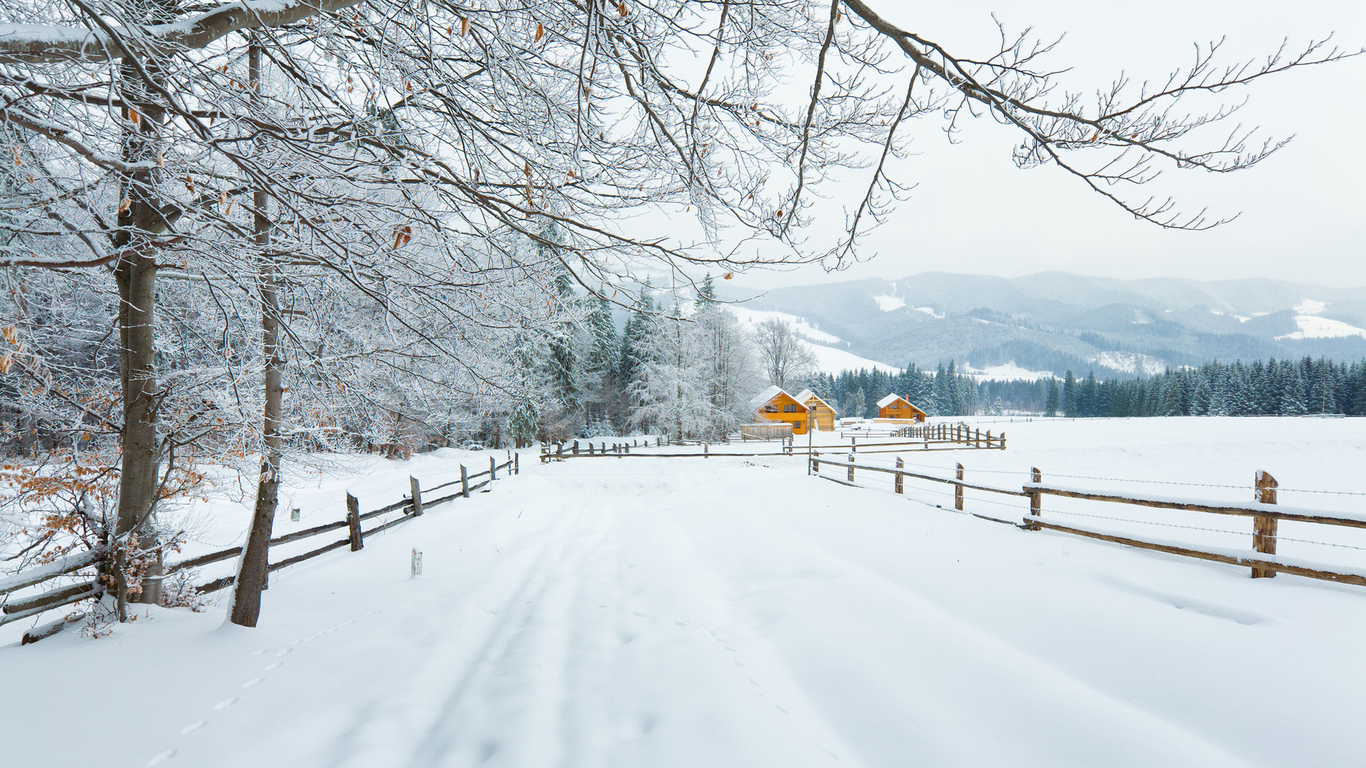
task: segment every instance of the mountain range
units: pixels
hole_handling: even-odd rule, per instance
[[[812,343],[899,368],[911,363],[930,368],[952,360],[981,372],[1008,371],[1011,376],[1094,372],[1100,377],[1159,373],[1169,367],[1196,365],[1216,359],[1223,361],[1326,356],[1341,361],[1366,358],[1366,288],[1335,288],[1264,279],[1202,281],[1168,278],[1125,280],[1049,272],[1014,278],[932,272],[896,280],[868,279],[775,289],[741,304],[742,311],[790,315]]]

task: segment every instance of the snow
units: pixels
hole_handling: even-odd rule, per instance
[[[845,341],[836,336],[819,330],[800,317],[780,312],[754,310],[731,304],[728,309],[734,313],[744,325],[752,327],[770,319],[778,319],[788,322],[801,337],[804,344],[815,355],[818,371],[834,374],[847,370],[874,369],[896,374],[903,371],[895,366],[868,359],[831,345],[849,345]]]
[[[817,366],[820,371],[835,374],[847,370],[874,369],[893,374],[901,373],[902,370],[894,366],[865,358],[843,350],[816,344],[808,344],[809,349],[813,352],[817,360]]]
[[[1088,357],[1087,361],[1112,370],[1129,373],[1139,373],[1149,375],[1155,375],[1163,373],[1166,368],[1165,363],[1160,359],[1139,353],[1128,353],[1113,351],[1103,351],[1099,355]]]
[[[979,368],[964,365],[960,370],[964,375],[968,375],[978,381],[1033,381],[1054,376],[1050,371],[1034,371],[1018,366],[1013,360],[1004,364]]]
[[[872,297],[881,311],[888,312],[902,308],[906,306],[906,302],[899,297],[887,295],[881,295]]]
[[[928,315],[936,319],[944,319],[946,315],[935,311],[932,307],[915,307],[914,311],[920,312]]]
[[[1247,323],[1252,317],[1234,314],[1231,314],[1211,308],[1209,311],[1216,316],[1230,316],[1242,323]]]
[[[1359,328],[1343,322],[1307,314],[1302,314],[1294,317],[1299,330],[1289,334],[1277,336],[1277,340],[1286,339],[1295,340],[1317,338],[1338,338],[1354,336],[1366,337],[1366,329]]]
[[[727,309],[734,313],[743,324],[750,326],[754,326],[771,319],[778,319],[789,323],[797,333],[809,340],[822,344],[841,344],[846,343],[837,336],[821,331],[801,317],[776,311],[766,311],[749,309],[738,305],[728,305]]]
[[[787,394],[782,388],[776,385],[772,385],[767,388],[752,398],[749,403],[749,408],[754,411],[767,403],[773,398],[780,394]]]
[[[1327,307],[1327,302],[1309,299],[1304,299],[1302,302],[1294,307],[1294,311],[1298,314],[1303,315],[1317,315],[1323,312]]]
[[[901,399],[899,395],[893,393],[885,396],[879,400],[878,400],[876,404],[878,408],[884,408]]]
[[[25,627],[0,627],[5,765],[322,766],[864,766],[1342,766],[1359,764],[1366,737],[1358,722],[1366,706],[1366,590],[1287,576],[1253,581],[1246,569],[1154,553],[1048,531],[1031,532],[954,513],[948,486],[908,480],[904,497],[891,493],[889,477],[860,472],[861,490],[807,477],[801,456],[746,459],[580,459],[540,466],[528,452],[521,475],[369,539],[361,553],[339,551],[273,574],[256,630],[223,626],[222,606],[205,613],[156,609],[102,641],[64,634],[21,649],[14,642]],[[1277,476],[1284,504],[1359,511],[1361,497],[1303,494],[1294,488],[1365,492],[1366,419],[982,420],[972,426],[1008,433],[1009,450],[904,454],[908,470],[948,476],[961,461],[967,481],[1018,489],[1038,465],[1047,484],[1246,502],[1257,468]],[[409,473],[432,478],[487,455],[444,452],[401,463],[357,458],[329,474],[290,478],[284,490],[322,520],[340,517],[344,487],[363,494],[365,509],[397,499]],[[1049,498],[1044,513],[1062,522],[1083,511],[1105,516],[1102,527],[1150,538],[1247,551],[1250,520]],[[1361,570],[1363,552],[1302,544],[1292,537],[1361,544],[1356,531],[1282,522],[1280,556]],[[1029,500],[968,490],[966,508],[1010,520],[1025,515]],[[250,510],[220,502],[225,527],[244,525]],[[1165,520],[1238,531],[1225,535],[1151,524]],[[424,552],[425,575],[409,577],[411,549]],[[890,465],[892,454],[859,458]],[[1234,487],[1170,486],[1170,481]]]

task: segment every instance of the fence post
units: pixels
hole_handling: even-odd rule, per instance
[[[465,465],[461,464],[460,468],[462,491],[462,495],[465,499],[469,499],[469,491],[468,472]]]
[[[709,446],[708,442],[703,444],[704,452],[704,459],[709,457]]]
[[[1004,450],[1006,446],[1006,435],[1003,431],[998,439],[999,443],[999,448]]]
[[[423,512],[420,483],[416,477],[410,475],[410,486],[413,510],[413,516],[420,516]]]
[[[1041,516],[1042,504],[1042,493],[1037,490],[1030,490],[1030,516]],[[1036,467],[1031,467],[1031,481],[1035,484],[1042,484],[1042,479],[1041,471]],[[1037,528],[1032,529],[1037,530]]]
[[[1273,517],[1259,515],[1254,517],[1254,550],[1260,553],[1275,555],[1278,521]],[[1256,485],[1257,501],[1266,504],[1277,504],[1278,482],[1268,473],[1259,469],[1256,474]],[[1274,570],[1252,567],[1252,578],[1272,578],[1277,574]]]
[[[490,463],[490,486],[496,478],[496,459],[492,456],[489,457]]]
[[[852,483],[855,478],[855,468],[854,470],[855,455],[851,452],[848,456],[848,460],[850,465],[848,469],[848,481]]]
[[[820,462],[819,457],[819,452],[813,452],[811,456],[810,468],[809,473],[819,475],[819,466]]]
[[[986,437],[986,448],[989,449],[992,447],[992,439],[991,430],[987,430]]]
[[[856,454],[857,450],[857,437],[852,435],[851,436],[851,452]]]
[[[574,440],[572,448],[572,454],[577,456],[579,453],[579,440]]]
[[[899,494],[903,494],[903,474],[899,471],[894,474],[895,482],[895,493]],[[899,470],[904,468],[904,461],[899,455],[896,459],[896,467]]]
[[[961,482],[964,479],[964,466],[960,463],[956,463],[956,479],[960,482],[955,485],[955,509],[961,511],[964,509],[964,490]]]
[[[514,454],[512,470],[512,474],[516,475],[520,475],[519,460],[519,454]]]
[[[413,547],[411,554],[411,576],[416,577],[422,575],[422,552]]]
[[[347,508],[347,519],[351,551],[360,551],[363,547],[363,542],[359,514],[359,506],[358,499],[348,492],[346,500]]]

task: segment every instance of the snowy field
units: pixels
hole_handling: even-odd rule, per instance
[[[25,627],[0,628],[0,742],[5,766],[688,766],[1349,766],[1366,755],[1365,589],[1283,576],[1253,581],[1245,570],[1045,532],[1029,532],[941,509],[943,487],[909,483],[905,500],[882,487],[854,489],[806,476],[804,458],[721,459],[593,458],[540,466],[527,452],[520,475],[369,540],[361,553],[339,551],[274,574],[257,630],[224,626],[222,611],[154,610],[105,640],[62,635],[22,649],[13,643]],[[1112,490],[1120,479],[1134,489],[1204,498],[1248,499],[1255,469],[1269,470],[1285,488],[1366,492],[1366,419],[1157,419],[1010,422],[983,419],[981,428],[1007,432],[1009,450],[905,455],[944,474],[960,460],[973,481],[1017,488],[1033,465],[1049,480]],[[288,492],[314,524],[341,516],[340,490],[362,493],[362,509],[398,498],[410,471],[424,478],[481,458],[444,453],[404,464],[366,460],[297,482]],[[1284,492],[1280,503],[1364,511],[1366,497]],[[969,491],[967,508],[1009,518],[1021,504],[1002,508]],[[412,547],[425,551],[425,575],[409,578]],[[1338,547],[1314,558],[1337,562],[1361,551]],[[1250,522],[1230,517],[1212,524],[1250,532]],[[1146,485],[1135,480],[1203,483],[1225,487]],[[222,532],[247,519],[220,510]],[[1066,517],[1062,500],[1046,498],[1045,509]]]

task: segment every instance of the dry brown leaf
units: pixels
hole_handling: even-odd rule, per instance
[[[544,29],[541,23],[537,22],[536,29],[533,42],[538,42],[544,35]]]

